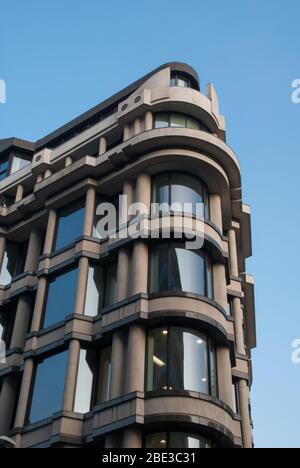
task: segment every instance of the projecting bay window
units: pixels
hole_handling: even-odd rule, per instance
[[[178,391],[183,390],[196,392],[217,397],[216,350],[214,341],[208,336],[201,332],[182,327],[162,327],[151,330],[148,334],[147,347],[147,391]]]
[[[161,112],[154,115],[154,128],[165,128],[169,127],[178,128],[187,128],[197,130],[201,130],[210,133],[210,131],[206,125],[194,118],[190,116],[184,114],[176,113],[165,113]]]
[[[189,213],[205,219],[209,219],[209,199],[208,190],[206,186],[200,179],[185,173],[172,172],[170,173],[163,173],[153,178],[152,199],[153,203],[159,204],[159,212],[175,211]]]
[[[212,276],[212,267],[209,255],[203,250],[186,250],[181,243],[173,242],[169,243],[156,244],[152,249],[151,257],[150,288],[150,293],[163,292],[182,292],[193,293],[198,295],[205,296],[211,299],[213,298]]]
[[[199,436],[192,434],[181,432],[160,432],[146,435],[145,440],[145,448],[152,449],[158,448],[159,449],[164,449],[168,448],[177,449],[183,448],[196,449],[214,448],[214,444],[209,440]]]

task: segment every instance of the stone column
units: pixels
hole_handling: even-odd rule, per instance
[[[148,247],[146,243],[140,240],[136,240],[133,247],[132,271],[131,278],[132,282],[130,287],[132,295],[135,295],[141,293],[147,293],[148,289]]]
[[[39,278],[36,297],[35,302],[34,308],[31,328],[31,332],[37,332],[40,330],[43,317],[43,315],[44,303],[46,294],[47,286],[47,280],[45,276],[43,276]]]
[[[143,173],[139,175],[138,174],[136,185],[136,202],[144,204],[146,208],[144,214],[150,214],[151,198],[151,177],[147,174]]]
[[[126,347],[124,331],[118,330],[113,333],[112,350],[112,356],[111,360],[112,364],[111,385],[111,399],[117,398],[124,393],[125,363]]]
[[[24,189],[23,185],[19,184],[17,187],[17,189],[15,199],[15,203],[16,203],[22,200],[23,199]]]
[[[128,124],[127,123],[124,127],[123,136],[123,140],[124,142],[128,140],[130,136],[130,128]]]
[[[86,236],[92,236],[93,231],[93,227],[95,210],[96,192],[94,187],[90,187],[87,191],[86,198],[85,210],[84,227],[83,234]]]
[[[243,326],[243,311],[241,306],[241,302],[240,298],[235,297],[234,299],[233,297],[233,310],[235,322],[235,333],[236,347],[236,351],[240,354],[246,354],[245,347],[244,339]]]
[[[210,217],[212,222],[219,227],[220,230],[223,231],[222,210],[221,202],[221,198],[219,194],[211,194],[210,197]]]
[[[123,199],[120,208],[119,219],[120,217],[121,224],[126,224],[130,218],[128,214],[128,208],[133,202],[133,194],[134,190],[133,189],[133,185],[132,181],[125,181],[123,187],[123,191],[122,195],[127,197],[127,203],[125,203]]]
[[[33,378],[34,374],[34,362],[32,358],[25,359],[25,361],[23,374],[20,393],[15,422],[15,428],[23,428],[26,423],[26,417],[30,396],[30,392]]]
[[[87,257],[81,257],[79,261],[78,274],[77,282],[76,297],[74,310],[74,314],[84,314],[85,301],[87,288],[87,284],[89,269],[89,261]]]
[[[142,435],[140,430],[133,428],[129,428],[124,431],[123,444],[123,448],[130,449],[138,448],[142,448]]]
[[[153,115],[151,111],[147,111],[145,115],[145,131],[152,130],[153,128]]]
[[[74,407],[75,395],[76,391],[77,375],[79,361],[80,355],[80,342],[74,339],[70,341],[69,350],[69,355],[68,360],[67,373],[65,382],[63,404],[63,410],[72,412]]]
[[[221,263],[214,263],[213,266],[213,272],[214,294],[214,298],[217,303],[225,310],[227,309],[227,294],[226,275],[225,266]]]
[[[244,448],[252,448],[253,445],[252,440],[252,431],[250,419],[249,408],[249,388],[247,382],[244,380],[239,380],[238,384],[239,392],[239,396],[240,410],[242,421],[242,428],[243,440]]]
[[[71,157],[69,156],[67,157],[66,158],[65,163],[65,167],[67,167],[73,164],[71,163],[73,162]]]
[[[16,314],[12,336],[10,348],[23,348],[25,344],[26,335],[28,331],[29,327],[32,309],[32,301],[30,297],[26,295],[24,295],[19,298]]]
[[[46,169],[44,176],[45,179],[51,176],[52,174],[52,170],[50,169]]]
[[[37,184],[41,182],[43,179],[43,174],[38,174],[36,182]]]
[[[47,228],[44,246],[44,252],[43,250],[44,255],[51,254],[52,250],[54,246],[55,234],[57,222],[57,214],[56,210],[50,208],[48,218]]]
[[[42,238],[41,232],[36,229],[32,229],[30,236],[25,264],[24,272],[34,272],[36,269],[38,265],[38,260],[41,252],[41,248]]]
[[[10,375],[5,377],[4,378],[0,395],[0,436],[5,435],[10,431],[16,401],[17,395],[17,377],[14,375]]]
[[[128,248],[120,248],[118,255],[118,261],[117,280],[117,284],[116,301],[118,302],[123,300],[128,297],[128,289],[129,267],[129,252]]]
[[[104,154],[107,150],[107,141],[105,137],[100,137],[99,146],[99,150],[98,155],[100,155]]]
[[[134,124],[134,135],[139,135],[137,134],[141,133],[141,120],[139,117],[135,119]]]
[[[236,234],[234,230],[235,229],[229,229],[228,233],[229,241],[229,248],[230,260],[231,274],[236,277],[239,277],[238,266],[237,250],[236,243]]]
[[[127,393],[137,392],[144,392],[145,370],[145,357],[146,339],[146,335],[144,327],[135,323],[134,325],[130,326],[128,339],[127,362]]]
[[[224,346],[218,346],[217,351],[218,380],[219,394],[219,399],[225,403],[231,408],[233,409],[232,381],[232,372],[230,356],[229,347],[222,345]]]

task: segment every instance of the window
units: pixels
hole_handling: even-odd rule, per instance
[[[66,370],[67,366],[68,352],[66,351],[44,360],[37,365],[31,405],[29,417],[29,424],[31,424],[49,417],[54,413],[62,409],[63,396]]]
[[[10,174],[12,174],[20,170],[30,164],[31,161],[26,156],[19,153],[15,153],[13,156],[11,167]]]
[[[116,301],[117,272],[117,263],[115,263],[105,267],[91,266],[89,268],[87,288],[84,314],[90,316],[97,316],[102,308],[112,306]]]
[[[6,242],[6,248],[2,264],[1,272],[0,277],[0,284],[4,285],[8,285],[15,276],[24,272],[25,263],[27,251],[27,243],[22,244],[18,244],[10,242]]]
[[[89,412],[91,408],[91,402],[93,382],[93,376],[95,361],[95,356],[93,351],[85,350],[82,349],[80,352],[80,356],[78,369],[76,389],[74,408],[74,411],[83,414]]]
[[[161,212],[165,212],[170,210],[190,213],[202,218],[209,219],[209,197],[207,187],[200,179],[188,174],[175,172],[173,173],[166,173],[160,174],[153,179],[152,190],[152,201],[157,204],[162,205],[156,208]]]
[[[4,180],[7,176],[9,164],[9,159],[7,158],[5,159],[0,161],[0,181]]]
[[[112,348],[110,347],[102,349],[100,357],[99,369],[97,377],[96,388],[96,402],[95,400],[96,405],[106,401],[110,400],[111,396],[111,365],[112,367],[111,360]]]
[[[184,244],[172,242],[155,245],[152,249],[151,258],[150,287],[151,293],[158,292],[173,291],[194,293],[212,299],[213,295],[211,262],[209,257],[204,250],[185,250]]]
[[[74,242],[76,238],[83,234],[84,210],[85,206],[84,199],[78,202],[60,210],[57,230],[56,237],[55,250],[58,250]]]
[[[93,228],[93,237],[100,239],[106,238],[110,231],[116,231],[119,225],[119,194],[111,199],[106,199],[98,197],[96,201],[95,208]],[[100,214],[99,208],[102,202],[103,204],[104,214]],[[109,213],[105,208],[109,208],[107,204],[111,204]]]
[[[239,399],[238,388],[238,384],[236,380],[234,380],[232,384],[233,403],[233,409],[234,413],[238,414],[239,412]]]
[[[213,448],[213,443],[209,440],[199,436],[192,434],[185,433],[181,432],[163,432],[159,433],[149,434],[145,436],[145,448],[151,449],[157,448],[161,449],[170,448],[194,448],[198,449],[205,448]]]
[[[1,198],[1,206],[5,208],[7,208],[13,205],[15,201],[15,197],[13,197],[7,194],[3,194]]]
[[[44,319],[44,327],[47,327],[63,320],[68,315],[72,314],[74,310],[76,289],[77,285],[77,269],[73,269],[51,280],[48,286],[47,302],[45,306]]]
[[[15,309],[11,309],[13,310],[6,310],[0,311],[0,341],[4,342],[6,350],[10,348],[10,346],[12,335],[15,318]]]
[[[201,332],[181,327],[163,327],[152,330],[148,333],[147,348],[147,391],[162,390],[182,390],[193,391],[217,397],[216,358],[216,351],[214,341],[206,335]]]
[[[205,131],[206,132],[211,133],[207,126],[193,117],[184,114],[176,113],[157,113],[154,117],[154,128],[164,128],[171,127],[188,128]]]
[[[198,91],[198,85],[194,79],[193,79],[189,76],[182,73],[176,72],[172,72],[171,75],[171,79],[170,83],[171,87],[180,87],[197,89]]]

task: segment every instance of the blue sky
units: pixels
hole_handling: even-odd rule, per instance
[[[248,261],[248,272],[255,274],[258,347],[253,354],[254,382],[252,396],[253,416],[255,424],[255,442],[257,447],[300,447],[298,419],[300,415],[300,367],[291,363],[291,342],[300,336],[300,313],[296,297],[299,285],[299,252],[295,245],[300,227],[299,192],[300,153],[299,136],[300,106],[291,102],[291,82],[300,77],[299,0],[259,0],[216,0],[212,2],[196,0],[186,2],[161,0],[124,2],[120,0],[79,2],[74,0],[26,1],[2,2],[0,38],[0,78],[7,82],[7,104],[0,106],[0,138],[13,136],[36,140],[88,109],[162,63],[175,60],[188,62],[199,72],[203,91],[207,82],[212,80],[219,94],[221,109],[226,118],[228,143],[237,152],[243,171],[244,201],[252,205],[253,227],[253,258]]]

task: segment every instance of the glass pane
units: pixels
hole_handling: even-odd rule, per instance
[[[168,328],[160,328],[151,331],[148,335],[147,368],[147,391],[158,390],[167,390],[167,352],[168,332]]]
[[[168,448],[211,448],[211,442],[205,439],[192,435],[183,433],[175,432],[171,432],[169,435],[169,444]]]
[[[68,353],[67,351],[54,356],[47,359],[37,366],[34,388],[29,419],[29,423],[33,423],[51,416],[54,413],[62,409],[63,394],[64,388],[66,367],[67,365]]]
[[[23,272],[25,263],[26,251],[26,244],[15,244],[7,241],[6,245],[6,249],[3,260],[1,271],[0,280],[0,284],[5,285],[9,284],[14,276]]]
[[[212,396],[217,397],[218,395],[217,371],[216,352],[216,348],[215,343],[210,337],[209,342],[209,351],[210,371],[210,392]]]
[[[87,287],[86,295],[85,308],[84,314],[88,316],[92,316],[93,317],[98,315],[101,302],[102,302],[103,280],[103,269],[100,267],[95,267],[91,266],[93,267],[89,267]]]
[[[238,414],[239,410],[238,403],[238,390],[236,382],[233,382],[232,385],[233,404],[233,409],[234,413]]]
[[[112,264],[107,267],[106,272],[106,276],[105,295],[103,307],[107,307],[114,304],[116,301],[117,276],[117,264]]]
[[[173,127],[186,127],[186,119],[185,115],[177,114],[171,114],[170,117],[170,126]]]
[[[98,386],[96,404],[99,404],[106,401],[110,400],[111,392],[111,346],[102,350],[100,358],[100,364],[99,373]]]
[[[171,290],[195,293],[201,295],[205,295],[205,264],[203,251],[196,251],[186,250],[180,247],[170,246],[171,253]]]
[[[61,321],[68,315],[72,314],[74,310],[75,295],[77,283],[77,268],[59,276],[49,284],[47,302],[45,309],[45,313],[44,328]]]
[[[170,328],[170,349],[169,362],[169,386],[179,390],[183,389],[208,394],[209,387],[207,367],[207,341],[206,336],[201,333],[182,328]]]
[[[155,292],[166,291],[169,289],[168,280],[168,244],[163,244],[156,246],[152,249],[151,262],[151,282],[150,289],[151,287],[151,292]]]
[[[145,439],[145,448],[150,448],[148,449],[154,448],[158,448],[163,449],[167,447],[167,433],[163,432],[162,433],[152,434],[147,435]]]
[[[200,130],[200,123],[195,119],[191,117],[187,117],[187,128],[196,129]]]
[[[206,281],[207,279],[206,290],[207,288],[206,294],[209,299],[213,299],[213,286],[212,269],[211,260],[206,254]]]
[[[59,216],[58,226],[56,238],[55,250],[59,250],[60,248],[64,247],[69,244],[74,242],[77,237],[81,236],[83,232],[84,210],[84,200],[77,203],[60,211]]]
[[[86,413],[90,411],[93,380],[94,360],[94,354],[92,351],[80,350],[80,355],[78,371],[75,400],[74,407],[74,412],[82,413]]]
[[[30,161],[27,159],[23,158],[19,156],[14,156],[13,159],[10,173],[12,174],[18,171],[24,167],[30,164]]]
[[[158,209],[154,210],[155,213],[160,212],[168,212],[169,210],[169,206],[170,202],[169,197],[169,175],[167,174],[163,174],[154,178],[153,189],[153,203],[157,203],[161,205]]]
[[[180,87],[188,87],[189,85],[188,81],[187,79],[182,77],[178,77],[177,80],[177,86]]]
[[[14,323],[15,317],[15,311],[6,311],[4,312],[0,312],[0,341],[3,341],[5,344],[5,349],[9,349],[11,340]]]
[[[169,116],[167,113],[163,114],[164,113],[160,113],[155,115],[155,128],[164,128],[169,126]]]
[[[184,174],[173,173],[171,177],[171,204],[179,204],[181,207],[181,211],[191,213],[203,217],[204,208],[203,203],[204,203],[203,194],[203,186],[202,182],[191,176]]]
[[[1,173],[5,173],[6,176],[6,174],[8,169],[8,165],[9,165],[8,159],[6,160],[4,160],[0,162],[0,171]]]

